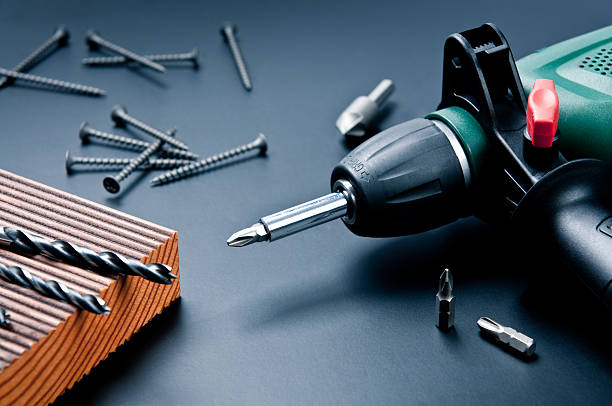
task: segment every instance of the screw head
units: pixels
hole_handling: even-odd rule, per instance
[[[229,36],[234,35],[234,37],[237,33],[238,31],[236,25],[230,22],[227,22],[223,23],[220,29],[220,33],[227,42]]]
[[[116,125],[120,127],[124,127],[126,123],[123,117],[126,113],[127,115],[127,110],[121,105],[115,105],[112,110],[111,113],[111,118],[115,123]]]
[[[119,192],[120,190],[120,186],[118,181],[113,177],[104,177],[103,184],[104,188],[109,192],[115,194]]]
[[[95,50],[99,49],[99,45],[97,43],[94,38],[99,35],[98,34],[95,30],[91,29],[87,31],[85,39],[85,42],[88,46],[90,50]]]
[[[190,59],[193,64],[194,69],[199,67],[199,52],[197,47],[196,47],[192,50],[191,54],[191,58]]]
[[[85,121],[80,125],[79,130],[79,137],[81,141],[82,144],[87,144],[89,143],[89,139],[88,137],[90,133],[89,132],[90,128],[87,122]]]
[[[260,133],[254,142],[255,146],[255,147],[259,148],[259,155],[263,156],[266,155],[268,147],[267,139],[263,133]]]
[[[57,27],[56,31],[54,35],[57,39],[58,42],[57,42],[59,46],[67,46],[70,35],[69,32],[66,27],[62,25],[62,26]]]
[[[67,150],[66,153],[65,159],[65,163],[66,173],[69,174],[72,172],[71,168],[74,162],[72,158],[69,150]]]

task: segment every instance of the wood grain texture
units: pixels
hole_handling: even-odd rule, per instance
[[[44,297],[31,290],[0,281],[0,305],[10,313],[10,328],[0,330],[0,405],[50,404],[63,392],[71,387],[93,368],[180,295],[180,280],[177,232],[81,198],[4,171],[0,169],[0,225],[12,227],[53,239],[62,239],[98,251],[110,250],[146,263],[159,262],[170,266],[178,277],[172,285],[161,285],[136,277],[108,277],[38,256],[28,257],[0,250],[0,263],[20,266],[45,279],[54,279],[83,294],[87,293],[100,296],[112,309],[109,315],[103,316],[81,311],[68,304]]]

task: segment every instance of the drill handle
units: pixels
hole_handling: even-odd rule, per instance
[[[512,221],[518,238],[526,242],[525,249],[531,253],[543,254],[561,263],[577,274],[582,281],[603,301],[608,308],[612,310],[612,166],[598,160],[585,159],[570,162],[552,171],[538,182],[523,198],[513,216]]]

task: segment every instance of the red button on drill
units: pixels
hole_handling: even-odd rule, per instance
[[[551,148],[557,128],[559,113],[559,100],[555,88],[554,81],[546,79],[537,79],[530,94],[528,99],[527,116],[527,130],[531,138],[533,146],[539,148]]]

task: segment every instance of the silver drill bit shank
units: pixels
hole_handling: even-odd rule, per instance
[[[143,264],[135,259],[127,258],[119,254],[109,251],[97,253],[90,249],[73,244],[63,240],[49,240],[43,237],[31,234],[9,227],[0,227],[0,246],[22,254],[33,255],[42,255],[52,260],[73,265],[81,268],[86,269],[102,274],[139,276],[150,281],[163,284],[171,284],[176,275],[171,273],[171,268],[166,265],[158,263]]]
[[[191,62],[194,68],[199,67],[198,53],[198,49],[194,48],[192,51],[184,53],[170,54],[162,54],[144,55],[144,57],[154,62],[166,63],[171,62]],[[82,64],[90,66],[105,66],[124,65],[133,62],[132,60],[123,56],[116,56],[112,57],[88,57],[82,59]]]
[[[99,314],[109,314],[110,308],[106,305],[105,301],[98,297],[90,294],[81,294],[67,287],[63,284],[54,280],[45,280],[17,266],[6,266],[0,262],[0,280],[34,290],[44,296],[65,302],[73,305],[80,309]]]
[[[363,137],[374,122],[380,111],[380,107],[393,92],[395,87],[392,81],[384,78],[368,96],[361,96],[357,98],[341,113],[336,122],[336,126],[341,133],[346,136]]]
[[[94,167],[103,168],[109,170],[119,170],[129,164],[132,159],[128,158],[102,157],[88,157],[72,156],[69,151],[67,151],[65,164],[68,175],[74,171],[74,166],[81,165],[89,167]],[[192,161],[184,159],[178,159],[167,158],[163,159],[148,159],[135,169],[142,170],[171,169],[187,165],[191,163]]]
[[[135,158],[129,161],[129,162],[116,176],[108,176],[103,179],[103,185],[108,192],[113,193],[118,193],[120,190],[120,183],[125,179],[139,167],[147,161],[150,156],[160,149],[163,144],[164,140],[157,140]],[[170,130],[169,135],[174,134],[175,130]]]
[[[86,35],[86,43],[91,50],[96,50],[102,47],[136,62],[146,67],[148,67],[159,72],[163,73],[167,70],[163,66],[129,50],[104,39],[94,30],[89,30]]]
[[[0,75],[2,75],[14,79],[32,83],[56,89],[60,89],[68,92],[93,96],[102,96],[107,93],[105,91],[97,88],[60,80],[43,77],[40,76],[12,71],[0,67]]]
[[[5,309],[0,307],[0,327],[5,328],[9,326],[10,322],[9,320],[10,316],[10,315]]]
[[[446,331],[450,329],[454,326],[455,312],[455,297],[453,294],[453,279],[452,274],[448,268],[443,271],[440,277],[439,284],[439,289],[436,298],[436,326],[440,329]]]
[[[251,82],[247,71],[246,66],[236,39],[237,27],[233,24],[228,22],[224,23],[220,29],[221,34],[227,43],[229,47],[231,52],[237,69],[243,84],[246,90],[250,91],[252,88]]]
[[[167,134],[157,129],[152,127],[141,121],[129,115],[124,107],[120,105],[116,105],[111,112],[111,118],[117,126],[124,127],[129,124],[149,134],[158,139],[160,139],[169,144],[181,149],[188,150],[187,145]]]
[[[104,141],[106,143],[128,150],[141,152],[148,148],[151,144],[151,143],[137,139],[117,135],[97,130],[90,127],[87,122],[83,122],[79,129],[79,137],[82,144],[87,144],[92,139]],[[185,150],[171,147],[163,144],[160,150],[160,154],[164,156],[186,160],[197,160],[201,157],[195,153]]]
[[[481,317],[477,322],[481,332],[497,341],[507,345],[522,354],[530,356],[535,352],[536,346],[535,340],[519,332],[512,328],[504,326],[497,322],[487,317]]]
[[[40,46],[13,68],[12,71],[23,73],[29,70],[47,56],[56,50],[68,44],[69,36],[69,32],[64,26],[60,26],[56,30],[53,35]],[[0,88],[13,83],[14,78],[4,77],[0,79]]]
[[[265,155],[267,150],[267,140],[263,134],[259,134],[257,138],[252,142],[210,157],[200,161],[191,163],[185,166],[177,168],[171,171],[161,175],[151,180],[151,185],[156,186],[168,183],[201,173],[208,169],[213,165],[246,153],[259,148],[259,155]]]

